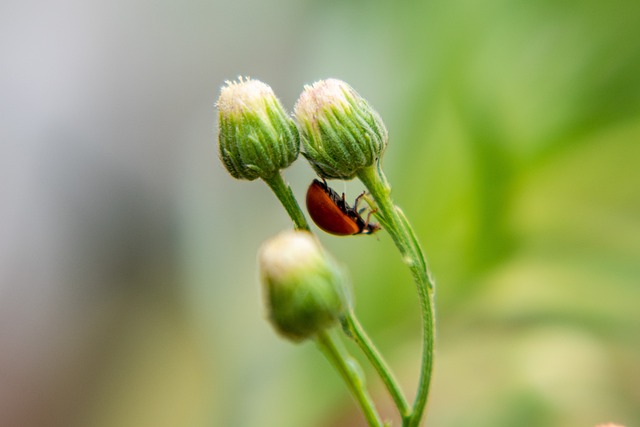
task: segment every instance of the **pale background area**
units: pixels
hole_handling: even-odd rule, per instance
[[[307,427],[364,425],[344,386],[312,344],[293,345],[277,337],[265,321],[254,259],[260,242],[291,225],[265,184],[234,181],[217,161],[214,104],[224,80],[247,74],[271,85],[287,108],[291,109],[303,86],[320,78],[337,77],[349,82],[383,115],[391,137],[384,165],[397,200],[417,229],[438,282],[439,333],[428,425],[443,427],[588,427],[611,420],[632,427],[640,423],[640,2],[626,1],[339,1],[4,1],[0,5],[0,426],[5,427]],[[415,386],[419,355],[418,311],[412,283],[387,235],[341,239],[322,234],[324,245],[349,267],[354,283],[357,313],[409,391]],[[301,158],[285,175],[301,201],[314,174]],[[379,382],[372,380],[372,391],[387,418],[395,415]],[[362,186],[335,182],[333,187],[354,199]]]

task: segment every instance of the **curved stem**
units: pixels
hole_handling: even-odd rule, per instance
[[[364,385],[364,380],[357,366],[357,362],[348,354],[337,337],[333,336],[331,331],[326,330],[319,333],[316,338],[316,341],[321,350],[340,374],[358,403],[370,427],[384,427],[371,398],[368,393]]]
[[[370,339],[360,324],[354,312],[350,311],[343,320],[343,327],[345,331],[355,342],[360,348],[373,366],[379,375],[389,392],[396,405],[404,423],[408,422],[411,416],[411,409],[391,370],[388,366],[380,353]]]
[[[279,200],[286,210],[293,222],[296,229],[309,231],[310,229],[304,214],[300,208],[289,186],[285,182],[280,172],[278,172],[272,177],[263,179],[267,185],[271,188]]]
[[[417,238],[411,226],[401,210],[394,205],[390,195],[391,189],[379,165],[362,169],[357,175],[374,198],[378,209],[376,215],[381,217],[396,246],[399,250],[405,264],[409,267],[417,287],[423,323],[422,331],[423,341],[423,348],[420,375],[416,397],[414,401],[413,408],[408,427],[418,426],[422,417],[427,400],[432,370],[435,327],[435,319],[433,305],[434,282],[429,273],[424,255]]]
[[[433,356],[435,329],[435,320],[433,303],[433,299],[426,296],[421,296],[420,299],[423,318],[423,350],[420,379],[416,396],[413,407],[413,411],[409,427],[415,427],[419,425],[423,415],[427,401],[429,392],[431,375],[433,370]]]

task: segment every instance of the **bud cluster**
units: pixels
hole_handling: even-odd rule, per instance
[[[363,168],[371,166],[380,159],[386,147],[388,138],[387,131],[378,113],[346,83],[336,79],[321,80],[305,88],[294,108],[294,114],[297,124],[288,115],[269,86],[257,80],[239,78],[239,82],[228,82],[222,89],[217,105],[219,112],[219,144],[220,158],[233,178],[252,180],[259,178],[269,178],[291,164],[297,157],[300,151],[300,140],[304,146],[304,155],[320,177],[328,179],[352,179]]]
[[[378,114],[346,83],[335,79],[321,80],[305,88],[295,106],[294,121],[287,113],[269,86],[257,80],[240,78],[237,82],[228,82],[222,89],[217,104],[219,112],[219,151],[222,162],[233,178],[251,180],[261,178],[272,188],[294,220],[298,229],[309,229],[291,193],[281,180],[280,171],[290,165],[300,153],[300,141],[304,144],[304,155],[321,178],[351,179],[361,170],[375,164],[381,157],[387,144],[387,131]],[[339,322],[350,308],[349,285],[343,270],[320,246],[317,240],[309,233],[299,231],[284,233],[265,243],[260,252],[259,262],[266,303],[271,323],[280,334],[294,341],[300,341],[314,336]]]
[[[328,329],[341,324],[345,333],[360,347],[381,378],[396,404],[404,426],[416,427],[420,424],[428,397],[432,368],[435,327],[433,308],[434,283],[428,271],[424,255],[414,231],[402,212],[390,199],[391,188],[379,165],[388,141],[388,133],[378,113],[346,83],[335,79],[322,80],[305,87],[294,108],[294,121],[284,109],[269,86],[256,80],[240,78],[238,82],[229,82],[222,90],[217,104],[219,111],[219,151],[222,162],[233,177],[248,180],[260,178],[272,189],[289,214],[297,231],[285,232],[267,241],[260,250],[258,258],[260,274],[269,320],[278,333],[295,342],[313,339],[338,370],[356,398],[370,426],[383,426],[382,422],[365,387],[363,375],[359,374],[354,361]],[[350,284],[342,267],[321,247],[319,242],[309,231],[309,226],[290,188],[284,181],[280,171],[290,165],[299,155],[301,142],[304,149],[303,154],[319,176],[325,179],[351,179],[358,176],[373,199],[367,201],[381,223],[390,235],[410,270],[417,285],[423,324],[422,331],[423,352],[417,391],[413,405],[409,405],[388,367],[355,318],[350,296]],[[320,217],[323,229],[341,235],[362,234],[364,230],[375,231],[376,227],[361,218],[356,206],[351,208],[324,183],[317,182],[307,194],[307,207],[315,221]]]

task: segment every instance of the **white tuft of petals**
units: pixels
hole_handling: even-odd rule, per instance
[[[346,112],[351,110],[349,99],[352,95],[353,89],[343,81],[336,79],[327,79],[316,82],[311,85],[305,85],[303,92],[300,96],[294,108],[294,115],[300,121],[316,122],[319,115],[327,108],[340,108]]]
[[[262,271],[275,282],[281,282],[287,279],[291,275],[295,275],[299,272],[322,265],[323,261],[321,249],[316,239],[310,233],[304,232],[284,232],[266,242],[260,250],[259,261]]]
[[[275,95],[270,86],[260,81],[249,78],[238,77],[238,81],[225,81],[226,86],[223,87],[216,105],[221,114],[228,115],[239,114],[245,111],[263,110],[265,100],[271,100],[275,101]]]

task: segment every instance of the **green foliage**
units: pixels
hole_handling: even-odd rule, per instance
[[[636,391],[640,385],[639,371],[627,362],[629,357],[640,360],[640,318],[636,302],[640,300],[640,91],[640,5],[635,2],[492,2],[405,4],[392,12],[394,46],[403,52],[402,69],[411,71],[413,92],[398,119],[390,124],[390,153],[396,153],[386,170],[394,185],[394,195],[419,231],[438,283],[439,338],[436,381],[429,413],[433,426],[590,425],[612,419],[629,426],[640,423]],[[369,277],[393,283],[395,273],[374,268]],[[384,283],[379,310],[383,310],[396,291]],[[519,345],[540,352],[540,359],[520,357]],[[554,392],[553,372],[566,378],[561,392]],[[550,346],[561,341],[581,343],[573,350]],[[467,387],[482,391],[483,412],[473,403],[479,396]],[[460,371],[460,365],[486,364],[484,368]],[[478,362],[475,346],[482,346],[488,354]],[[454,410],[465,422],[447,421]],[[438,399],[438,394],[449,388],[456,391]],[[534,407],[540,422],[527,415]],[[403,306],[399,300],[389,307]]]

